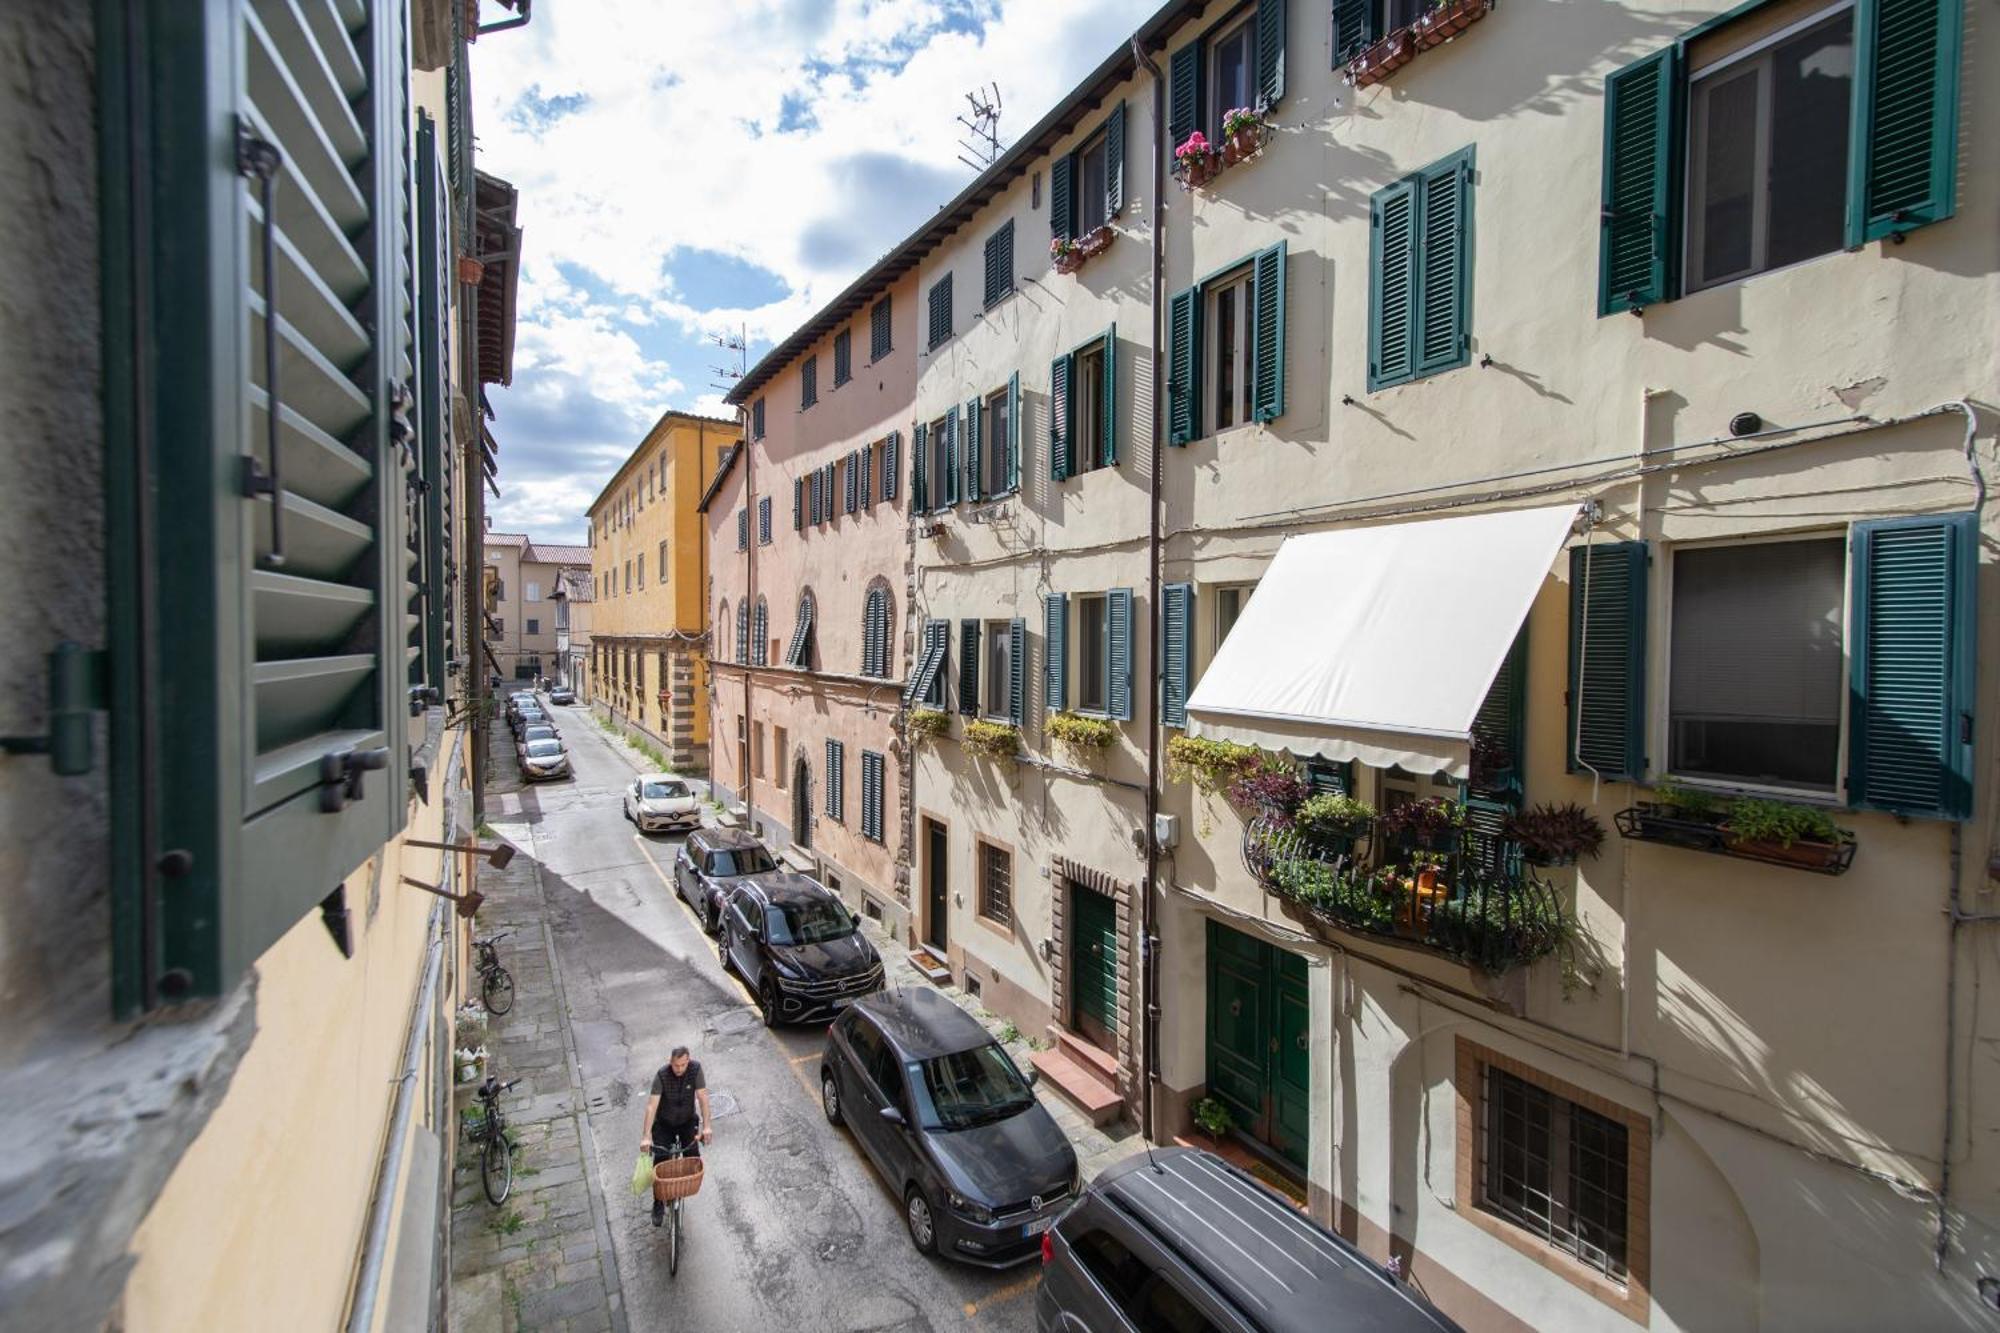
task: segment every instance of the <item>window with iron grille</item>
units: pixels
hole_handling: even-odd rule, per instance
[[[886,295],[877,301],[871,311],[871,360],[879,361],[888,356],[892,348],[891,298]]]
[[[981,915],[1001,925],[1011,927],[1013,921],[1011,903],[1011,854],[1003,848],[983,842],[979,844],[978,910]]]
[[[833,345],[833,357],[834,361],[833,384],[835,389],[852,379],[851,366],[851,330],[843,329],[835,337]]]
[[[1480,1183],[1482,1206],[1616,1282],[1627,1280],[1629,1127],[1490,1063],[1483,1067],[1482,1093],[1483,1177]]]

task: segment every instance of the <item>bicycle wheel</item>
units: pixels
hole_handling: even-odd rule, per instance
[[[512,1171],[511,1150],[503,1127],[494,1127],[482,1147],[481,1160],[481,1175],[484,1191],[491,1204],[498,1206],[505,1202],[511,1190]]]
[[[510,1012],[514,999],[514,987],[511,975],[505,968],[497,965],[485,974],[482,985],[482,999],[489,1013],[498,1016]]]
[[[668,1260],[670,1276],[677,1275],[680,1244],[679,1240],[681,1201],[676,1199],[668,1206],[667,1226]]]

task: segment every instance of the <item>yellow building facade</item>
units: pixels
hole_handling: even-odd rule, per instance
[[[706,702],[706,554],[698,508],[707,485],[742,435],[736,422],[669,409],[660,418],[590,506],[589,530],[592,600],[591,648],[579,684],[585,699],[611,719],[659,747],[669,764],[682,771],[707,769],[709,725]]]

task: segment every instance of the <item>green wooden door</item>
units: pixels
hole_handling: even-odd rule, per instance
[[[1212,921],[1208,923],[1207,980],[1207,1091],[1227,1106],[1241,1134],[1272,1149],[1281,1159],[1304,1171],[1310,1130],[1310,1008],[1305,959]]]
[[[1072,1023],[1076,1030],[1088,1040],[1106,1050],[1115,1052],[1115,1021],[1118,941],[1115,904],[1111,898],[1079,886],[1072,889],[1071,991],[1073,999]]]
[[[1304,957],[1273,947],[1269,950],[1275,965],[1276,1016],[1272,1031],[1271,1127],[1267,1142],[1302,1172],[1305,1168],[1310,1126],[1310,1006]]]

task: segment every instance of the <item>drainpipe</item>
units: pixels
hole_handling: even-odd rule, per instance
[[[1142,992],[1143,1002],[1140,1066],[1143,1138],[1151,1142],[1157,1135],[1156,1083],[1158,1078],[1158,946],[1156,904],[1159,852],[1155,830],[1159,811],[1161,739],[1161,580],[1164,421],[1167,402],[1162,361],[1162,289],[1164,260],[1164,147],[1160,131],[1165,119],[1165,81],[1135,33],[1130,44],[1135,63],[1150,74],[1153,89],[1151,215],[1152,246],[1150,295],[1154,398],[1149,476],[1148,589],[1148,639],[1154,659],[1148,676],[1147,775],[1143,836],[1147,853],[1141,903]]]
[[[745,544],[745,616],[743,622],[749,629],[755,630],[754,607],[756,577],[753,456],[748,419],[748,404],[739,409],[742,429],[742,456],[745,475],[744,482],[746,539]],[[758,645],[749,645],[751,651],[743,654],[743,688],[745,735],[739,747],[739,758],[743,763],[744,802],[750,831],[757,830],[754,799],[754,756],[748,748],[755,734],[752,713],[752,671]]]

